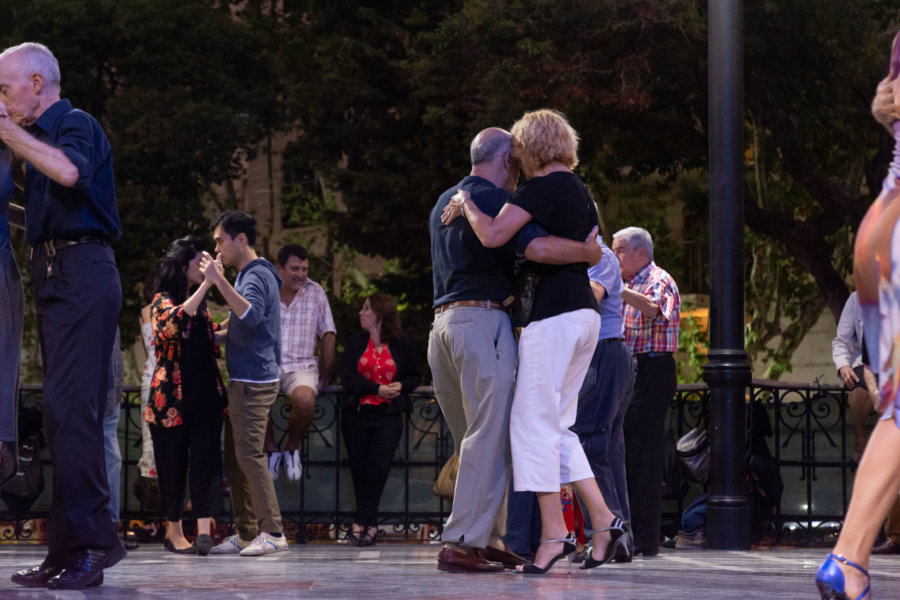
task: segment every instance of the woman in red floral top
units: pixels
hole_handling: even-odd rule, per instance
[[[213,323],[204,298],[211,286],[198,271],[203,244],[197,237],[186,237],[173,242],[159,264],[157,292],[151,306],[151,319],[157,363],[151,383],[149,400],[143,419],[150,425],[161,495],[167,521],[166,548],[173,552],[207,554],[213,543],[210,533],[211,519],[220,472],[221,453],[220,440],[226,398],[216,359],[216,331],[219,326]],[[195,545],[191,545],[184,536],[181,524],[185,482],[188,471],[193,515],[197,518],[198,534]]]
[[[396,307],[392,299],[384,294],[373,294],[366,299],[359,314],[362,330],[347,341],[342,358],[341,381],[346,393],[344,400],[341,427],[350,465],[356,501],[356,513],[351,530],[351,543],[356,546],[368,546],[374,544],[377,531],[377,511],[403,429],[402,413],[411,411],[411,402],[407,394],[419,385],[421,378],[412,341],[403,335]]]

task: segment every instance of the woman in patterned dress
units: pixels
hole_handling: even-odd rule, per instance
[[[159,265],[158,291],[151,305],[151,319],[157,363],[151,383],[149,402],[143,416],[150,428],[161,496],[167,522],[166,548],[174,552],[207,554],[212,547],[211,518],[220,489],[221,435],[226,398],[216,358],[216,334],[219,325],[213,323],[204,298],[211,285],[200,273],[199,264],[203,247],[198,237],[185,237],[172,243]],[[195,545],[191,545],[184,536],[181,523],[185,484],[188,473],[193,516],[197,519],[197,536]]]

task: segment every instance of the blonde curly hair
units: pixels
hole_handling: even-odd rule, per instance
[[[554,162],[559,162],[573,170],[578,164],[577,152],[579,139],[577,133],[562,113],[551,109],[542,109],[525,113],[511,128],[513,156],[519,160],[526,174],[534,172]]]

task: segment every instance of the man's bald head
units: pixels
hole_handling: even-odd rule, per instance
[[[482,163],[488,162],[501,155],[510,151],[512,146],[511,137],[509,132],[500,128],[492,127],[483,130],[476,135],[471,144],[470,149],[471,160],[473,168]]]

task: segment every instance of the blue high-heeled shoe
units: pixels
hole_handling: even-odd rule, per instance
[[[867,597],[871,589],[868,572],[861,566],[839,555],[829,553],[820,567],[816,577],[816,583],[822,600],[852,600],[845,594],[845,581],[843,573],[838,564],[839,562],[854,568],[861,572],[866,577],[867,583],[866,587],[863,591],[855,600],[862,600]]]

